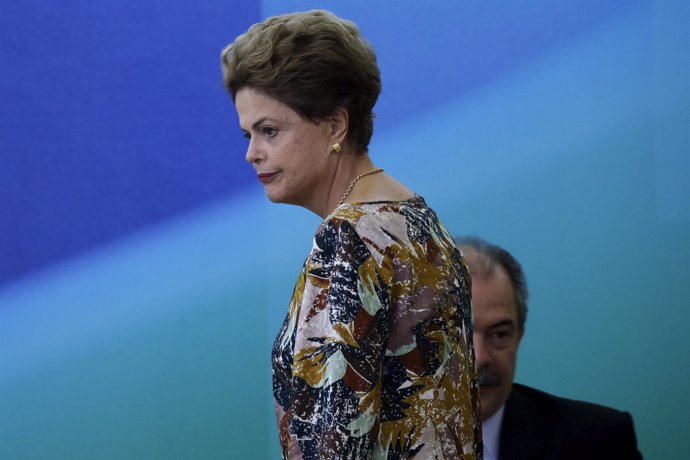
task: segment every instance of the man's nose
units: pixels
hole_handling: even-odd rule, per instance
[[[476,364],[477,368],[482,367],[490,363],[490,356],[485,346],[484,340],[481,334],[475,333],[473,335],[473,341],[475,356]]]

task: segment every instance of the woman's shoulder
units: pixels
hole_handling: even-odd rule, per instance
[[[379,231],[386,228],[390,225],[403,224],[407,215],[425,211],[428,207],[422,197],[416,194],[406,200],[386,200],[353,202],[340,205],[329,214],[319,227],[319,232],[327,227],[339,228],[343,225],[351,226],[361,232]]]
[[[379,248],[391,245],[413,246],[413,240],[423,243],[430,238],[447,236],[434,211],[429,207],[422,196],[415,194],[406,200],[387,200],[346,203],[338,207],[321,223],[315,235],[317,240],[327,239],[336,242],[349,239],[348,235],[355,238],[364,240],[368,245],[372,244]]]
[[[380,215],[388,213],[399,213],[405,209],[422,209],[428,207],[423,197],[414,193],[411,197],[401,200],[387,200],[357,201],[342,204],[332,211],[326,218],[324,222],[331,220],[347,220],[351,222],[355,222],[365,216]]]

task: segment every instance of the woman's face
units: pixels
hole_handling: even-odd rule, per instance
[[[332,148],[332,124],[324,121],[317,124],[302,117],[292,109],[278,100],[245,86],[236,93],[235,103],[240,122],[240,127],[249,141],[245,159],[255,168],[258,178],[263,184],[270,201],[300,205],[314,211],[323,207],[328,197],[336,164]]]

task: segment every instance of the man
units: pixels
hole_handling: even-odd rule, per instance
[[[523,336],[527,311],[527,286],[521,266],[506,250],[478,238],[464,237],[455,239],[468,264],[472,281],[472,298],[474,317],[474,347],[479,378],[482,424],[484,436],[484,460],[562,459],[607,460],[642,459],[637,448],[632,419],[629,413],[594,404],[557,397],[523,385],[513,383],[518,347]]]

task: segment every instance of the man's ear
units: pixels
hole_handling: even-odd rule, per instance
[[[332,144],[337,142],[343,144],[347,136],[349,125],[349,112],[343,107],[338,107],[327,120],[329,124],[330,132],[332,139]]]

